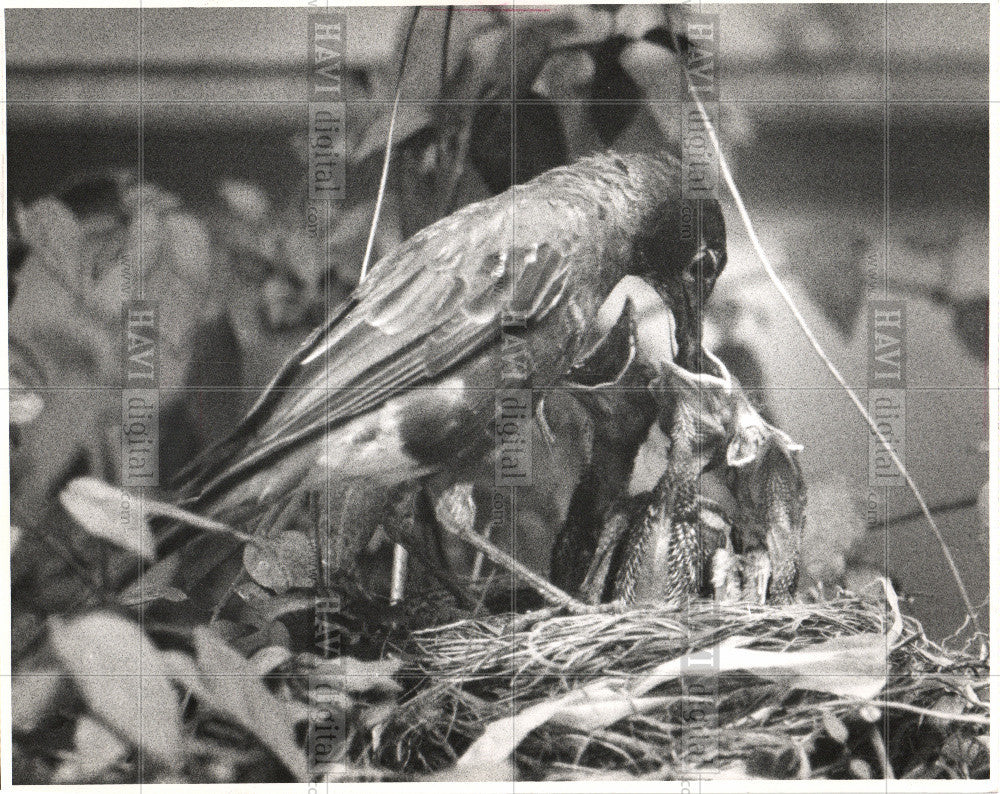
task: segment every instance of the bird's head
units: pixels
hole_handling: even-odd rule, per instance
[[[635,263],[640,275],[654,285],[676,317],[680,364],[690,369],[701,369],[701,333],[703,310],[726,263],[726,244],[724,220],[717,202],[709,200],[698,201],[673,199],[660,204],[636,242]]]
[[[765,421],[722,361],[707,349],[702,349],[705,372],[692,372],[665,357],[660,360],[659,374],[650,385],[650,389],[662,401],[667,420],[675,422],[670,435],[690,446],[689,457],[698,463],[699,470],[717,461],[732,470],[755,469],[765,455],[773,451],[794,461],[794,455],[803,448],[781,430]]]

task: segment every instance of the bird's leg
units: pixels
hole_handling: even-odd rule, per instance
[[[766,601],[768,587],[771,576],[771,560],[766,550],[758,549],[749,552],[744,556],[743,595],[743,600],[756,604],[763,605]]]
[[[602,532],[589,568],[579,588],[579,593],[586,603],[594,604],[599,603],[605,591],[615,551],[626,535],[630,530],[628,513],[622,510],[615,510],[605,519]]]
[[[728,548],[723,547],[716,550],[713,556],[711,564],[712,570],[712,583],[715,600],[719,602],[735,602],[740,599],[742,588],[742,562],[740,557],[736,555]]]
[[[395,544],[393,550],[393,559],[391,575],[390,598],[390,604],[397,604],[402,600],[405,594],[405,587],[409,569],[409,555],[405,546],[401,544]]]
[[[404,597],[409,568],[409,555],[405,545],[398,538],[394,544],[390,584],[390,604],[398,604]],[[391,509],[396,531],[412,537],[416,519],[416,497],[417,493],[415,487],[409,487],[403,493],[401,497],[392,504]]]
[[[429,549],[427,539],[430,534],[427,522],[421,518],[419,506],[423,486],[419,483],[410,483],[400,487],[385,513],[383,525],[386,532],[397,546],[403,546],[408,553],[412,552],[423,565],[457,600],[464,608],[475,609],[475,603],[466,590],[461,587]]]

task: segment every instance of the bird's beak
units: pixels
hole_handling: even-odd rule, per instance
[[[657,370],[662,362],[673,362],[679,350],[677,338],[677,323],[673,313],[661,295],[651,283],[642,277],[629,275],[620,280],[600,307],[597,314],[597,325],[602,332],[607,333],[616,323],[624,310],[626,300],[631,302],[636,331],[637,360]]]
[[[766,442],[771,441],[787,455],[803,451],[803,446],[794,441],[787,433],[766,422],[748,402],[741,400],[734,421],[734,431],[732,439],[727,448],[727,465],[734,468],[742,468],[758,460]]]

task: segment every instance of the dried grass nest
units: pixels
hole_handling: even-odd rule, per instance
[[[762,607],[695,601],[680,610],[657,606],[616,613],[569,615],[552,610],[465,620],[414,632],[398,677],[406,693],[354,753],[353,775],[384,777],[388,771],[406,778],[577,780],[585,779],[800,778],[988,778],[988,662],[985,650],[950,649],[929,640],[917,620],[899,615],[894,594],[888,586],[886,601],[841,594],[831,600]]]

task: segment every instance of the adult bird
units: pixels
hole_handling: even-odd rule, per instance
[[[422,230],[379,261],[346,302],[315,330],[281,369],[234,433],[195,462],[184,485],[188,508],[252,530],[296,492],[351,481],[380,494],[434,476],[451,483],[470,480],[495,463],[497,390],[532,390],[532,414],[542,415],[537,403],[588,355],[607,330],[596,321],[602,305],[624,276],[639,277],[660,295],[674,317],[678,363],[696,369],[702,307],[725,263],[725,232],[721,212],[715,201],[688,202],[682,199],[680,163],[668,154],[621,154],[606,152],[549,171],[502,194],[468,206]],[[608,437],[602,441],[627,470],[657,411],[646,389],[598,403],[607,420],[621,420],[627,439],[609,430],[615,424],[598,416],[595,425]],[[620,473],[595,487],[615,490],[628,478]],[[353,554],[367,538],[347,539]]]

